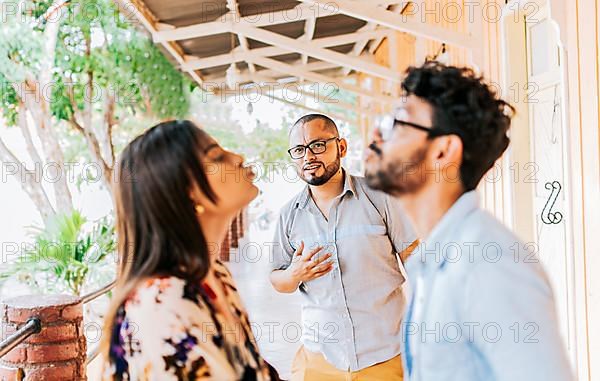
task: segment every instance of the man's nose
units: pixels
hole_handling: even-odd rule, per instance
[[[379,144],[375,141],[372,141],[369,145],[367,150],[365,150],[365,158],[371,157],[373,153],[381,157],[382,151]]]
[[[305,162],[309,162],[314,160],[316,159],[316,155],[309,149],[307,148],[305,153],[304,160]]]

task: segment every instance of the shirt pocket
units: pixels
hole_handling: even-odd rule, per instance
[[[387,229],[385,225],[373,224],[358,224],[344,227],[339,229],[337,235],[338,243],[347,250],[349,248],[371,255],[372,260],[378,258],[387,262],[393,259],[392,253],[393,249],[387,233]]]
[[[387,231],[387,229],[385,225],[365,225],[365,227],[364,228],[367,234],[376,235],[386,235]]]
[[[337,240],[353,239],[357,239],[363,238],[366,236],[385,236],[387,232],[386,225],[370,224],[353,224],[337,228],[336,235]]]

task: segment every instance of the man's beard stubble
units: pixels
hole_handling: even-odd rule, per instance
[[[414,193],[423,186],[425,179],[421,172],[423,163],[426,155],[426,146],[417,151],[407,160],[397,159],[387,164],[383,169],[381,165],[375,172],[367,172],[365,176],[368,186],[374,189],[379,190],[396,197],[408,194]],[[383,157],[379,154],[381,161]]]
[[[300,176],[305,182],[311,185],[315,186],[319,186],[324,184],[328,182],[339,170],[341,166],[341,160],[339,155],[336,160],[332,163],[328,165],[328,166],[321,162],[325,171],[324,175],[318,176],[313,176],[307,179],[304,175],[304,170],[302,169]]]

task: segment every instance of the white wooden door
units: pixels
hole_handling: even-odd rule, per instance
[[[563,128],[563,84],[561,80],[561,70],[560,53],[557,34],[549,18],[543,17],[543,12],[538,12],[526,20],[528,83],[524,87],[528,92],[529,121],[531,142],[531,159],[535,173],[534,190],[534,215],[535,239],[539,255],[552,283],[559,315],[561,332],[572,356],[575,344],[571,335],[573,322],[570,321],[571,298],[569,275],[570,267],[571,249],[568,244],[569,224],[565,189],[567,185],[566,166],[567,161]]]

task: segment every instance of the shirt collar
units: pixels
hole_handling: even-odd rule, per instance
[[[356,198],[358,198],[358,196],[355,189],[354,179],[352,175],[348,174],[343,168],[342,170],[344,174],[344,187],[342,192],[340,196],[338,197],[341,197],[350,192],[350,194]]]
[[[427,245],[425,246],[429,251],[438,244],[443,245],[447,240],[452,231],[453,230],[460,226],[460,222],[471,212],[479,207],[479,196],[475,190],[463,193],[442,217],[438,223],[434,227],[428,236],[421,241],[421,245]],[[438,265],[443,266],[445,262],[445,257],[443,254]],[[421,260],[424,261],[427,256],[421,256]]]
[[[346,170],[342,167],[342,171],[344,175],[344,187],[342,193],[338,197],[342,197],[349,192],[353,197],[358,198],[356,191],[354,180],[352,175],[348,174]],[[303,209],[307,206],[310,199],[310,189],[308,185],[306,185],[303,190],[300,196],[297,206],[299,209]]]

